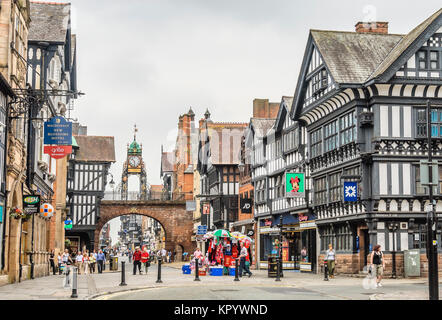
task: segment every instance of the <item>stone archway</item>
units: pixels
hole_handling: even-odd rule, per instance
[[[191,252],[193,245],[191,239],[193,231],[193,213],[186,211],[185,205],[185,201],[101,201],[100,210],[100,218],[97,224],[94,237],[94,247],[98,251],[99,235],[101,230],[106,223],[115,218],[126,215],[134,214],[147,216],[156,220],[161,224],[165,232],[165,249],[173,252],[177,245],[183,246],[184,251]]]

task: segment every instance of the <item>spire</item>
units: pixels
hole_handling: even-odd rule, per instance
[[[205,119],[209,119],[210,117],[210,113],[207,107],[205,114],[204,113]]]
[[[134,126],[134,141],[136,141],[136,134],[138,130],[136,126],[136,123]]]
[[[188,112],[188,115],[193,116],[195,115],[192,109],[192,108],[191,106]]]

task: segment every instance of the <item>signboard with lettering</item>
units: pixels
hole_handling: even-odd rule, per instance
[[[305,174],[303,173],[291,173],[287,172],[285,175],[285,182],[286,196],[287,198],[300,197],[305,197]]]
[[[243,198],[245,199],[241,199],[240,203],[241,207],[241,212],[244,213],[252,213],[252,200],[249,198]]]
[[[62,116],[58,116],[52,118],[44,123],[44,144],[49,145],[72,145],[72,123],[65,120]]]
[[[30,196],[25,196],[23,199],[23,208],[26,213],[31,214],[38,213],[40,210],[40,195],[28,195]]]
[[[71,145],[67,146],[60,145],[56,146],[44,146],[44,152],[45,154],[49,154],[50,157],[56,159],[60,159],[66,156],[67,155],[72,153],[72,147]]]
[[[210,214],[210,203],[204,203],[203,206],[203,214]]]
[[[203,235],[207,233],[207,225],[199,225],[197,228],[197,235]]]

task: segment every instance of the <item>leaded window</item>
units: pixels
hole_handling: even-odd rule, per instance
[[[338,135],[338,121],[336,120],[324,126],[324,146],[325,152],[331,151],[339,146]]]
[[[341,185],[340,180],[341,174],[342,173],[338,172],[329,175],[329,194],[330,192],[329,202],[333,202],[340,201],[341,197]]]
[[[340,118],[340,144],[341,146],[349,143],[354,141],[356,138],[356,126],[355,111],[353,111],[349,113]]]
[[[322,142],[321,129],[319,129],[314,132],[310,134],[311,152],[311,158],[317,157],[317,156],[321,155],[322,150]]]
[[[316,179],[314,179],[314,194],[315,204],[318,205],[325,204],[327,201],[327,185],[326,176]]]
[[[422,51],[418,51],[418,63],[419,69],[424,70],[422,69],[427,69],[427,51],[420,50]]]
[[[431,137],[438,138],[442,137],[442,108],[433,108],[430,113],[431,125]],[[427,138],[427,110],[423,108],[418,108],[420,109],[416,109],[416,137],[421,138]]]
[[[325,68],[324,68],[320,70],[315,74],[314,74],[311,81],[312,81],[312,87],[313,95],[317,95],[318,94],[328,86],[328,81],[327,72]]]

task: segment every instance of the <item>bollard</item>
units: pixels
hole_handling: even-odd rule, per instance
[[[126,286],[127,284],[125,282],[125,261],[120,262],[122,263],[122,267],[121,280],[120,286]]]
[[[324,281],[329,281],[328,274],[328,268],[327,261],[324,261]]]
[[[275,281],[281,281],[280,276],[280,259],[279,257],[275,260],[277,260],[277,273]]]
[[[195,258],[195,277],[194,281],[200,281],[199,274],[199,259],[197,258]]]
[[[158,257],[158,274],[156,283],[162,283],[161,276],[161,266],[162,258],[160,257]]]
[[[78,297],[77,292],[77,268],[74,267],[73,273],[72,290],[71,298],[76,298]]]
[[[239,271],[238,268],[239,270],[238,263],[238,258],[236,258],[235,261],[235,276],[234,281],[240,281],[238,275],[239,275]]]

